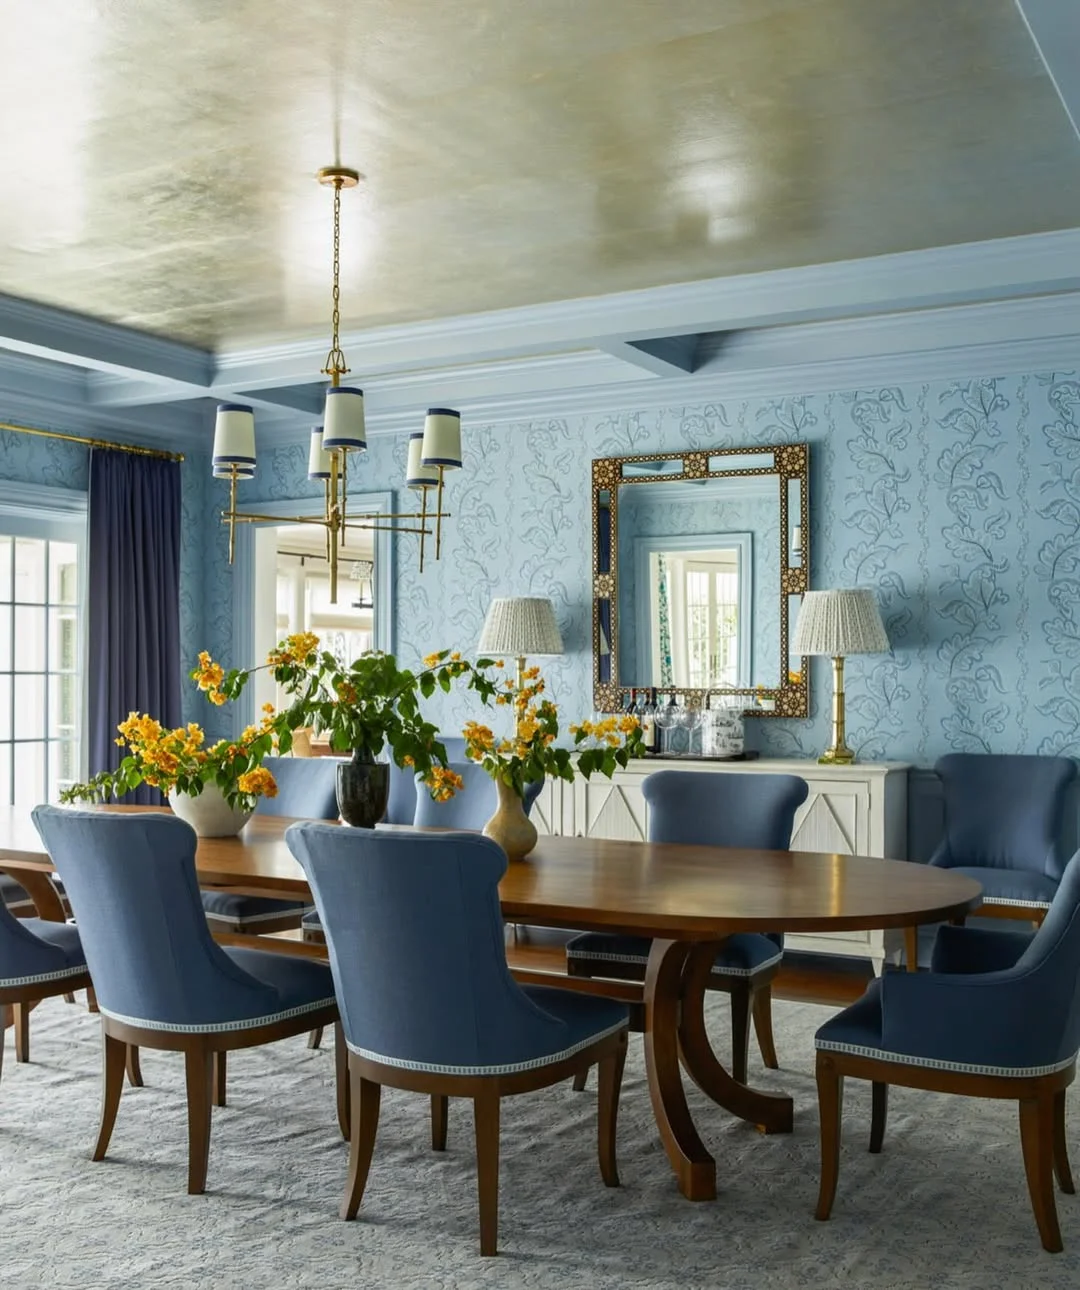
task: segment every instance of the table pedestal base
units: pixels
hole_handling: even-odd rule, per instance
[[[679,1060],[698,1087],[723,1108],[768,1132],[791,1132],[793,1121],[793,1102],[788,1096],[756,1091],[734,1080],[717,1059],[708,1040],[704,1019],[704,998],[709,972],[723,941],[693,942],[655,939],[652,943],[645,979],[645,1058],[650,1095],[661,1138],[683,1194],[690,1200],[710,1200],[716,1197],[716,1163],[699,1137],[687,1104]]]

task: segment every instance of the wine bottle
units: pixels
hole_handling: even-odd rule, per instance
[[[659,712],[659,707],[657,699],[657,691],[654,686],[650,691],[650,719],[652,727],[652,738],[649,751],[655,755],[659,755],[662,751],[662,731],[657,716]]]
[[[642,729],[642,736],[646,753],[655,753],[657,730],[655,719],[655,705],[651,699],[651,691],[647,689],[643,692],[638,714]]]

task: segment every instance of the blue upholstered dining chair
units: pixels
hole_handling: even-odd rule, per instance
[[[342,829],[320,824],[296,824],[287,831],[286,841],[304,868],[323,921],[349,1058],[352,1115],[349,1177],[340,1215],[354,1219],[361,1201],[373,1152],[382,1086],[395,1087],[432,1095],[432,1148],[445,1149],[448,1097],[461,1096],[473,1100],[476,1142],[482,1255],[496,1254],[500,1097],[552,1085],[595,1063],[600,1063],[599,1156],[603,1181],[616,1186],[615,1126],[627,1030],[627,1010],[622,1004],[552,987],[518,987],[507,967],[497,886],[508,865],[504,852],[490,840],[472,835]]]
[[[256,814],[277,816],[337,820],[339,813],[336,796],[336,769],[340,759],[327,757],[307,758],[285,757],[267,757],[261,764],[273,774],[278,787],[277,796],[257,799]],[[265,933],[299,927],[307,906],[302,902],[205,890],[200,897],[211,929],[246,934]]]
[[[980,882],[984,893],[979,915],[1032,921],[1036,926],[1050,905],[1068,857],[1062,846],[1062,828],[1069,791],[1077,777],[1077,764],[1070,758],[1054,756],[956,753],[943,756],[935,765],[943,790],[944,836],[928,862],[934,866],[956,869]],[[909,967],[917,965],[917,928],[906,932],[906,954]]]
[[[648,839],[652,842],[775,850],[788,850],[796,811],[809,794],[806,782],[798,776],[768,773],[723,774],[691,771],[665,770],[646,776],[641,787],[649,808]],[[717,957],[708,986],[730,993],[733,1040],[732,1075],[738,1081],[746,1083],[751,1014],[765,1066],[776,1069],[777,1061],[771,1023],[771,984],[783,957],[783,934],[741,933],[728,937]],[[601,976],[643,981],[650,948],[649,939],[587,932],[571,939],[567,945],[567,970],[574,976]]]
[[[224,1105],[226,1053],[303,1032],[313,1025],[336,1023],[338,1016],[329,968],[307,960],[246,948],[223,948],[214,942],[202,910],[195,867],[196,835],[188,824],[172,816],[150,812],[123,814],[39,806],[33,812],[34,823],[63,881],[73,911],[101,1011],[105,1054],[102,1119],[93,1159],[105,1158],[122,1090],[126,1045],[181,1051],[185,1056],[189,1131],[188,1192],[196,1195],[205,1189],[210,1135],[211,1104]],[[344,1046],[340,1041],[338,1120],[347,1133],[345,1114]]]
[[[418,780],[414,824],[419,827],[441,827],[480,832],[497,809],[498,795],[494,781],[479,763],[471,761],[451,761],[448,767],[461,776],[465,786],[444,802],[434,800],[424,785]],[[542,782],[526,784],[523,799],[524,812],[529,813],[543,786]]]
[[[822,1170],[817,1218],[828,1219],[835,1196],[839,1170],[842,1085],[845,1075],[873,1082],[870,1152],[881,1151],[886,1122],[888,1085],[892,1084],[969,1096],[1018,1100],[1022,1150],[1031,1202],[1044,1248],[1054,1253],[1063,1249],[1054,1198],[1054,1174],[1062,1191],[1074,1192],[1065,1139],[1065,1096],[1074,1078],[1080,1039],[1080,852],[1068,864],[1044,921],[1037,932],[944,926],[938,929],[929,973],[888,973],[873,983],[861,999],[826,1022],[816,1034],[817,1075],[821,1121]]]
[[[2,1066],[5,1033],[3,1023],[5,1010],[9,1007],[13,1010],[16,1061],[29,1062],[29,1006],[53,995],[68,994],[77,988],[90,987],[91,981],[77,930],[69,923],[44,920],[36,917],[16,918],[0,900],[0,1071]]]

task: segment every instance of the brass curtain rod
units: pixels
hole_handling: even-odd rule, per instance
[[[113,442],[12,423],[0,422],[0,430],[4,430],[52,438],[84,445],[94,448],[122,451],[131,454],[181,462],[185,460],[184,454],[144,446]]]

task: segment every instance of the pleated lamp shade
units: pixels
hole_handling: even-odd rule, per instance
[[[551,600],[544,598],[519,598],[495,598],[489,606],[477,648],[480,654],[504,654],[514,656],[560,655],[563,651],[563,644]]]
[[[849,655],[888,652],[890,645],[878,608],[875,592],[871,589],[857,588],[814,591],[805,592],[799,614],[791,649],[793,655],[821,655],[844,658]]]

